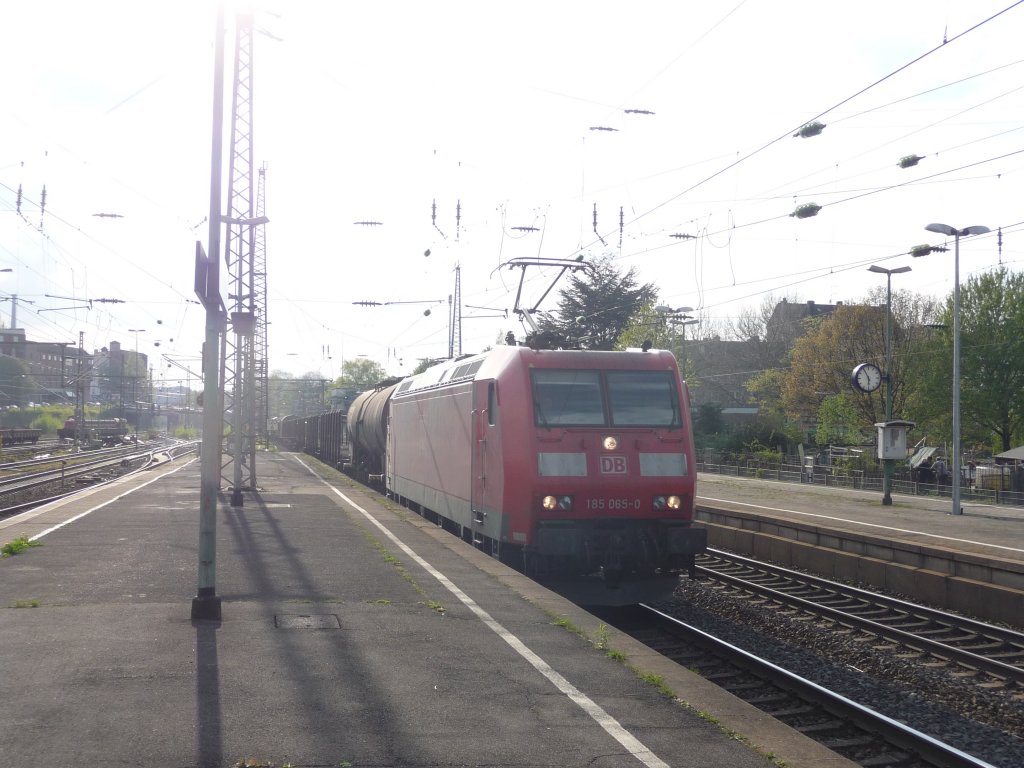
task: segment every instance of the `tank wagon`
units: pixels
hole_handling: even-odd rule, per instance
[[[355,398],[349,408],[347,421],[350,438],[352,442],[352,468],[357,476],[372,482],[379,483],[383,482],[388,440],[388,428],[390,413],[390,401],[401,380],[387,380],[372,390],[365,391]]]
[[[437,365],[420,374],[362,393],[350,406],[347,421],[352,447],[352,469],[382,484],[390,495],[480,548],[577,601],[590,604],[628,604],[669,595],[681,571],[694,573],[696,555],[706,550],[706,530],[693,525],[695,464],[687,390],[671,352],[548,350],[503,345],[486,353]]]

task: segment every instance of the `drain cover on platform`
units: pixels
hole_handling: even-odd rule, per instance
[[[336,614],[321,614],[307,615],[287,614],[285,615],[275,615],[275,627],[287,629],[340,629],[340,622]]]

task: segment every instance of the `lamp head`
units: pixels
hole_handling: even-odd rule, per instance
[[[925,226],[925,230],[957,237],[982,234],[990,232],[989,228],[981,225],[977,225],[958,230],[951,226],[939,223],[933,223]]]
[[[951,226],[939,223],[931,223],[924,228],[928,231],[939,233],[949,236],[957,236],[957,230]]]
[[[885,274],[890,277],[893,274],[898,274],[908,272],[912,269],[910,266],[904,266],[891,269],[887,269],[876,265],[871,265],[868,269],[868,271],[875,273]]]

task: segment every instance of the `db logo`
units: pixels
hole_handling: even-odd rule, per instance
[[[609,456],[600,456],[600,470],[602,474],[627,474],[627,464],[625,456]]]

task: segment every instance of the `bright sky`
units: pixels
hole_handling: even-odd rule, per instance
[[[266,167],[266,234],[270,369],[335,377],[345,359],[366,355],[394,373],[410,372],[420,358],[446,356],[456,263],[461,266],[463,352],[476,352],[522,324],[512,313],[521,271],[498,268],[514,258],[614,255],[623,270],[636,266],[639,281],[656,283],[664,304],[693,306],[710,321],[726,321],[770,294],[826,303],[859,301],[885,281],[867,266],[913,266],[892,285],[943,298],[953,289],[953,252],[911,260],[910,247],[944,240],[923,230],[926,224],[987,225],[994,234],[961,240],[960,281],[1000,265],[1021,269],[1024,216],[1024,7],[1011,0],[919,0],[805,3],[721,0],[700,3],[563,1],[371,3],[269,0],[259,12],[252,60],[254,164]],[[148,354],[169,380],[178,376],[159,355],[197,368],[205,316],[193,293],[193,247],[208,238],[215,9],[213,2],[41,1],[3,4],[0,45],[5,90],[0,111],[0,269],[0,318],[10,326],[11,295],[17,294],[17,322],[32,340],[79,342],[91,352],[115,341]],[[521,305],[533,306],[558,270],[530,268]],[[814,119],[827,125],[818,137],[792,136]],[[823,206],[813,219],[789,215],[806,202]],[[229,110],[234,36],[229,29],[227,103]],[[923,157],[916,167],[899,168],[900,157]],[[557,285],[540,307],[556,308]],[[387,306],[358,306],[357,301],[394,302]]]

